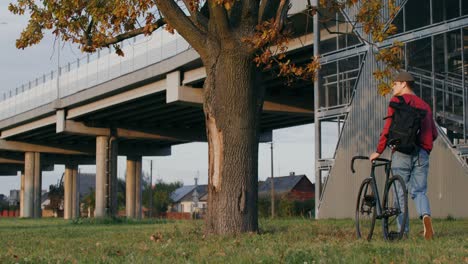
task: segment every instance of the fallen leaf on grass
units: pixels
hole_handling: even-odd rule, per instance
[[[162,235],[161,233],[157,233],[156,235],[154,234],[150,236],[150,240],[154,241],[155,242],[162,242]]]

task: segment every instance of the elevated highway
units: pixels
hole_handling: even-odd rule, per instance
[[[162,156],[171,154],[171,146],[189,142],[206,141],[203,107],[203,84],[206,74],[198,55],[180,36],[161,31],[151,37],[137,40],[131,45],[124,47],[125,57],[119,57],[111,51],[89,56],[61,67],[58,72],[52,72],[19,87],[12,92],[4,94],[0,109],[0,175],[16,175],[20,170],[22,177],[21,217],[40,217],[40,201],[41,171],[59,164],[65,164],[65,219],[78,216],[78,205],[69,201],[78,201],[76,190],[71,192],[76,184],[76,171],[79,164],[96,164],[96,216],[114,215],[116,211],[116,173],[117,156],[127,156],[127,195],[133,196],[127,202],[127,217],[139,217],[141,213],[141,162],[142,156]],[[284,86],[286,81],[269,72],[265,72],[262,85],[267,89],[261,120],[261,141],[270,142],[273,129],[310,123],[314,121],[312,82],[299,82],[289,87]],[[301,64],[311,57],[311,36],[308,32],[289,43],[290,57]]]

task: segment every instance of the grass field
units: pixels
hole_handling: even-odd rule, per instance
[[[8,219],[2,218],[0,222],[0,263],[468,263],[468,220],[434,220],[436,235],[434,241],[425,241],[419,233],[421,227],[419,221],[411,221],[412,230],[409,239],[397,242],[387,242],[382,239],[380,230],[376,233],[374,241],[370,242],[356,240],[353,220],[320,220],[294,219],[260,220],[260,234],[246,234],[238,236],[203,236],[203,221],[130,221],[90,220],[66,221],[59,219],[42,219],[38,220]]]

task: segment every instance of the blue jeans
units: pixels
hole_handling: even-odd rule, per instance
[[[393,175],[398,175],[402,177],[406,184],[408,191],[408,193],[415,203],[415,205],[418,215],[421,217],[425,215],[431,215],[429,200],[426,194],[427,190],[427,181],[429,166],[429,155],[425,150],[421,149],[410,155],[395,151],[392,157],[392,171]],[[409,232],[409,216],[406,225],[405,232]],[[402,222],[402,217],[400,217],[398,225]]]

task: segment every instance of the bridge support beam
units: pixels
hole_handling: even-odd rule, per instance
[[[96,184],[95,203],[96,201],[95,210],[95,217],[115,216],[117,213],[117,157],[118,149],[117,140],[115,137],[101,136],[96,137]]]
[[[23,198],[24,196],[23,208],[23,217],[28,218],[39,218],[42,216],[41,205],[41,194],[42,180],[40,160],[40,153],[36,152],[26,152],[25,155],[24,183],[24,191]]]
[[[126,181],[126,212],[127,218],[134,218],[141,219],[141,199],[142,195],[141,182],[141,156],[127,156]]]
[[[79,217],[79,204],[78,181],[78,177],[77,170],[78,166],[74,164],[67,164],[65,170],[64,193],[64,219],[73,219]]]

